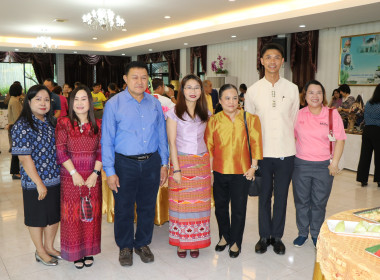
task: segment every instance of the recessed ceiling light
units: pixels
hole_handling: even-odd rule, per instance
[[[234,35],[231,35],[231,38],[236,38],[238,36]]]
[[[95,40],[99,39],[96,37],[91,38],[94,40]]]
[[[75,54],[77,54],[77,51],[72,52]]]
[[[61,19],[57,18],[53,20],[53,22],[57,22],[62,23],[68,21],[67,19]]]
[[[128,30],[125,28],[123,28],[122,31],[125,32]]]
[[[150,50],[150,52],[154,50],[150,49],[148,49],[149,52]]]
[[[227,0],[230,2],[235,2],[235,0]]]
[[[188,43],[184,43],[184,45],[188,45]]]
[[[18,47],[17,49],[16,47],[15,51],[19,51]]]
[[[302,25],[304,24],[298,26],[301,28],[305,28],[306,26],[307,25]]]
[[[120,54],[123,56],[125,56],[125,53]]]
[[[168,16],[163,17],[166,19],[170,19],[172,17]]]

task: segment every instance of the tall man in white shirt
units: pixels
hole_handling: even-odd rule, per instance
[[[248,88],[245,101],[245,108],[249,113],[258,115],[260,119],[262,127],[263,143],[263,160],[258,162],[262,172],[262,188],[259,197],[259,232],[260,238],[255,247],[255,252],[261,254],[266,252],[269,245],[273,245],[274,252],[281,255],[285,253],[285,246],[281,240],[284,230],[286,214],[288,191],[292,175],[294,156],[296,152],[294,134],[294,125],[299,107],[299,95],[297,86],[279,75],[279,71],[284,61],[283,48],[277,44],[270,43],[264,46],[261,52],[261,63],[265,69],[265,77],[261,79]],[[271,200],[273,191],[274,195],[273,216],[271,209]]]

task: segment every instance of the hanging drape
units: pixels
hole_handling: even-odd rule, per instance
[[[265,37],[259,37],[257,41],[257,70],[259,73],[259,75],[260,79],[264,77],[265,71],[265,70],[261,63],[261,51],[264,45],[268,43],[272,42],[273,38],[277,37],[275,36],[269,36]]]
[[[120,86],[123,84],[123,75],[125,74],[126,66],[131,61],[130,57],[110,56],[86,55],[65,54],[64,58],[65,64],[65,82],[72,85],[76,82],[80,82],[92,88],[94,81],[94,70],[96,65],[96,82],[102,83],[102,88],[106,90],[109,83],[113,82]]]
[[[56,59],[55,54],[49,53],[33,53],[13,52],[9,52],[10,57],[11,57],[13,62],[20,63],[24,63],[31,62],[38,82],[42,84],[45,79],[50,78],[54,78],[54,67]]]
[[[162,62],[164,57],[168,64],[169,80],[177,80],[179,79],[180,57],[180,51],[178,48],[177,50],[173,50],[161,52],[153,53],[138,55],[137,58],[138,61],[141,61],[147,64],[151,62],[154,63]]]
[[[301,32],[291,34],[291,57],[290,64],[292,71],[293,75],[292,82],[299,86],[303,88],[306,83],[310,80],[315,79],[315,74],[317,71],[318,47],[319,39],[319,33],[318,29],[313,31]]]
[[[3,62],[7,56],[8,54],[8,52],[0,52],[0,62]]]
[[[195,57],[199,57],[201,60],[201,65],[204,73],[205,72],[206,74],[207,70],[207,45],[203,45],[205,46],[191,47],[190,50],[190,72],[194,74],[194,59]]]

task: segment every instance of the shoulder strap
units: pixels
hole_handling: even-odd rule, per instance
[[[252,163],[252,157],[250,144],[249,135],[247,123],[246,116],[246,111],[244,111],[244,120],[245,126],[247,137],[248,146],[250,158],[251,160],[251,165]]]
[[[333,116],[332,116],[334,108],[333,110],[333,108],[329,108],[329,134],[332,138],[333,136]],[[330,159],[334,158],[333,157],[333,144],[331,140],[330,142]]]

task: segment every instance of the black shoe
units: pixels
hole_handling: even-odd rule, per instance
[[[235,252],[236,251],[233,251],[229,250],[229,256],[232,258],[237,258],[238,257],[240,253],[240,248],[239,250]]]
[[[225,245],[219,245],[220,241],[220,239],[218,243],[215,247],[215,251],[220,252],[224,251],[225,249],[228,245],[227,241]]]
[[[269,245],[271,245],[271,240],[268,238],[261,238],[257,243],[255,246],[255,252],[259,254],[262,254],[266,252]]]
[[[78,259],[80,260],[74,261],[74,265],[77,269],[81,269],[85,266],[84,264],[84,260],[82,259]]]
[[[378,186],[379,188],[380,186],[380,182],[377,182]]]
[[[21,175],[19,175],[13,174],[12,177],[12,179],[20,180],[21,179]]]
[[[149,247],[147,245],[137,249],[135,247],[135,253],[140,256],[141,260],[145,263],[153,262],[154,260],[154,256],[152,252],[151,252]]]
[[[91,267],[93,265],[94,261],[94,260],[93,256],[87,256],[89,257],[84,257],[83,262],[84,260],[84,265],[87,267]]]
[[[133,250],[128,248],[124,248],[120,250],[119,257],[119,261],[121,266],[132,266],[133,262]]]
[[[280,238],[276,238],[275,240],[274,238],[274,243],[272,244],[274,248],[273,249],[275,253],[281,255],[285,254],[285,246],[281,240]]]
[[[361,182],[361,186],[364,187],[366,187],[368,184],[368,182]]]

